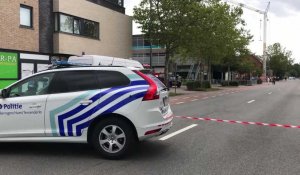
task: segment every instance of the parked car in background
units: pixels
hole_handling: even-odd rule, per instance
[[[169,87],[174,87],[175,86],[179,88],[181,87],[182,83],[182,81],[181,76],[177,75],[178,76],[170,76],[169,81]]]

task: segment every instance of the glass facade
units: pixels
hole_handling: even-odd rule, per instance
[[[132,47],[133,45],[133,59],[138,61],[143,64],[149,64],[150,66],[150,51],[151,45],[149,39],[145,39],[143,35],[135,35],[137,36],[133,36]],[[152,63],[151,65],[155,67],[163,67],[165,64],[165,56],[166,58],[165,50],[161,47],[159,45],[159,41],[157,40],[153,40],[152,43]]]
[[[123,7],[124,5],[124,0],[105,0],[109,2]]]

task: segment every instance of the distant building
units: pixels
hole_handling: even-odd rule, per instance
[[[165,64],[165,60],[166,56],[165,49],[160,46],[159,45],[159,41],[157,40],[153,40],[152,49],[152,61],[150,64],[150,54],[151,50],[150,43],[149,39],[145,38],[144,35],[133,35],[132,38],[132,59],[139,61],[140,63],[149,65],[153,68],[156,73],[164,73]]]
[[[152,44],[151,48],[149,39],[145,38],[145,35],[133,35],[132,38],[132,58],[142,63],[143,64],[148,65],[152,67],[156,73],[162,74],[164,73],[165,65],[166,52],[165,48],[161,47],[159,41],[154,39],[153,38]],[[193,63],[192,61],[182,61],[178,60],[173,62],[173,66],[170,66],[170,71],[174,73],[176,70],[178,75],[179,74],[185,78],[187,75]],[[150,55],[151,49],[152,48],[152,61],[150,64]],[[196,65],[195,68],[196,70]]]

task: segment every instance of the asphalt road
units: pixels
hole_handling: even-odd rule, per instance
[[[116,161],[111,161],[103,159],[94,154],[93,150],[90,146],[83,144],[7,143],[0,143],[0,174],[10,174],[14,175],[21,174],[31,175],[38,174],[74,174],[78,175],[103,174],[128,174],[132,175],[149,174],[157,175],[162,174],[175,174],[232,175],[288,175],[300,174],[300,128],[284,128],[259,125],[245,125],[237,123],[225,123],[210,121],[204,121],[176,118],[174,122],[174,126],[166,135],[140,143],[136,151],[127,159]],[[211,92],[203,95],[175,97],[171,100],[174,113],[178,116],[202,117],[226,120],[283,124],[300,125],[300,80],[292,80],[285,82],[280,82],[275,85],[248,87],[218,92]],[[164,140],[168,134],[176,133],[185,127],[187,130]]]

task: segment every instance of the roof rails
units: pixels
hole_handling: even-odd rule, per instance
[[[74,63],[66,61],[52,61],[52,65],[50,66],[49,66],[48,70],[54,69],[69,68],[84,67],[125,67],[123,66],[104,66],[98,65],[100,66],[95,66],[88,64],[78,63]]]

